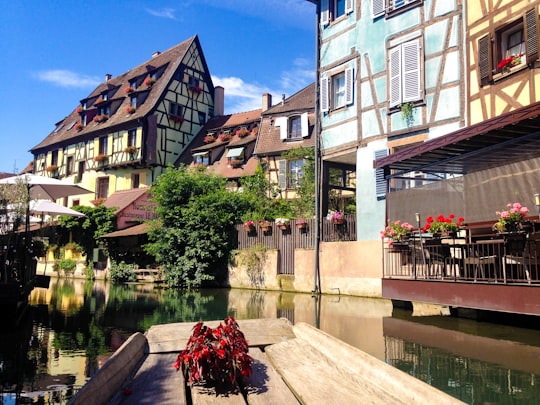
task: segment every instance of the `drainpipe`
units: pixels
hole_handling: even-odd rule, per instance
[[[315,213],[316,225],[315,229],[316,235],[315,235],[314,280],[314,284],[312,294],[321,294],[320,275],[320,269],[319,262],[320,256],[319,252],[320,248],[321,232],[321,208],[320,197],[322,186],[320,183],[321,175],[320,138],[319,98],[319,89],[320,63],[319,59],[320,55],[320,29],[319,25],[320,7],[321,2],[317,1],[315,22],[316,32],[316,67],[315,90],[315,125],[314,130],[315,144],[314,148],[315,168]]]

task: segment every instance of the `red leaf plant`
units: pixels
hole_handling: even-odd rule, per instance
[[[239,378],[251,376],[253,359],[248,354],[249,347],[242,331],[233,317],[228,317],[217,327],[213,329],[199,322],[194,326],[192,335],[189,339],[185,349],[180,352],[173,366],[178,371],[181,367],[185,380],[192,385],[198,382],[203,382],[214,384],[220,388],[234,389]]]

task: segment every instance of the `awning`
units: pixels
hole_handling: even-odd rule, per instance
[[[232,148],[228,149],[226,156],[227,157],[229,158],[233,158],[241,156],[243,153],[244,148],[243,147],[239,147],[237,148]]]
[[[465,174],[492,168],[534,158],[540,157],[540,101],[443,136],[427,141],[420,145],[416,145],[375,161],[373,167],[386,169],[388,177],[397,177],[406,173],[414,171],[437,173],[446,173]]]
[[[129,236],[133,236],[145,234],[148,232],[149,224],[147,223],[142,223],[128,228],[102,235],[101,238],[112,238]]]
[[[209,154],[209,151],[203,151],[205,152],[201,152],[193,153],[192,155],[193,157],[200,156],[204,156]]]

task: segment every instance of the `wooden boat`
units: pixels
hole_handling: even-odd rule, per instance
[[[249,344],[249,353],[254,360],[252,376],[241,383],[236,393],[219,394],[211,387],[200,385],[188,386],[180,373],[173,368],[178,352],[184,348],[195,323],[181,323],[152,326],[145,335],[138,333],[131,336],[94,376],[68,403],[73,405],[93,403],[107,404],[145,404],[149,403],[172,404],[325,404],[333,403],[346,404],[368,403],[389,404],[433,403],[442,404],[462,404],[464,403],[407,374],[305,323],[298,323],[293,327],[287,319],[237,320]],[[219,320],[204,323],[211,327],[217,327]]]

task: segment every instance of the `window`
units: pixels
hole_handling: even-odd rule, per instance
[[[137,89],[137,79],[132,79],[131,81],[130,79],[129,85],[131,88],[136,89]]]
[[[376,196],[378,200],[384,199],[386,196],[386,180],[384,176],[384,169],[382,168],[375,169],[376,192]],[[386,149],[375,151],[374,156],[375,160],[383,158],[388,155],[388,150]]]
[[[127,146],[136,146],[136,130],[134,129],[130,130],[128,132]]]
[[[137,98],[136,96],[132,96],[130,102],[131,107],[137,108],[135,107],[137,107]]]
[[[84,172],[85,172],[85,162],[83,161],[79,161],[78,165],[77,182],[79,183],[82,181]]]
[[[372,18],[376,18],[381,16],[390,17],[396,14],[407,10],[412,7],[422,3],[423,0],[371,0],[371,6]]]
[[[68,156],[67,158],[66,171],[66,175],[68,176],[74,173],[74,157],[72,156]]]
[[[108,137],[106,136],[99,138],[99,148],[98,153],[101,155],[107,155],[108,153]]]
[[[244,148],[242,147],[239,147],[235,148],[231,148],[227,150],[226,156],[228,159],[229,164],[231,164],[231,162],[237,162],[239,161],[243,163],[244,161]]]
[[[326,112],[340,108],[353,103],[353,68],[348,68],[343,71],[333,75],[331,77],[325,76],[321,78],[320,89],[321,111]]]
[[[51,165],[58,166],[58,150],[56,150],[51,152]]]
[[[291,117],[289,124],[288,139],[294,139],[301,138],[302,136],[302,132],[301,117],[293,117],[292,119]]]
[[[275,119],[275,126],[280,128],[280,140],[297,140],[308,136],[309,132],[308,113],[304,113],[300,116],[284,117],[279,117]]]
[[[133,173],[131,176],[131,180],[133,190],[134,189],[139,188],[140,184],[140,174],[136,173]]]
[[[104,115],[109,116],[110,112],[110,106],[108,105],[106,106],[102,106],[98,108],[98,115]]]
[[[492,83],[494,79],[498,79],[509,73],[520,70],[538,59],[538,50],[539,36],[538,32],[539,20],[537,9],[533,8],[525,13],[521,18],[503,26],[497,28],[489,34],[479,39],[478,44],[478,67],[480,82],[481,86]]]
[[[101,95],[102,102],[103,101],[107,101],[108,99],[108,92],[104,91],[106,92],[102,92]]]
[[[193,154],[193,160],[194,164],[199,165],[209,166],[209,152],[199,152]]]
[[[418,101],[422,99],[421,82],[421,72],[420,65],[421,55],[420,40],[416,39],[393,48],[389,51],[388,69],[389,77],[389,107],[396,107],[403,103]]]
[[[332,21],[336,20],[345,15],[352,13],[354,10],[354,0],[322,0],[321,7],[321,25],[328,25]]]
[[[169,114],[172,115],[176,116],[181,117],[183,116],[182,107],[180,104],[174,102],[170,102],[169,105]]]
[[[279,186],[282,190],[294,188],[298,187],[303,174],[303,169],[304,161],[301,159],[297,160],[279,160]]]
[[[101,177],[97,179],[96,198],[97,199],[103,199],[108,197],[109,187],[109,178],[107,177]]]

